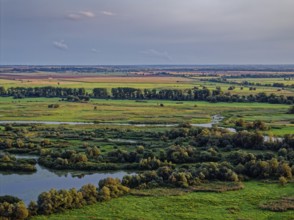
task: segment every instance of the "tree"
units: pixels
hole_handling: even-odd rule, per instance
[[[27,218],[29,214],[28,210],[22,200],[21,202],[14,203],[10,203],[6,202],[0,203],[0,219],[6,220],[5,219],[9,220],[10,219],[19,220],[23,220]]]
[[[20,202],[16,204],[15,207],[14,213],[15,217],[15,219],[22,220],[22,219],[26,219],[28,217],[29,213],[29,212],[24,203],[22,202]]]
[[[97,196],[98,194],[96,186],[95,186],[91,184],[89,184],[82,186],[82,188],[80,190],[81,194],[82,192],[83,197],[85,200],[87,204],[95,204],[93,203],[97,202]]]
[[[99,190],[99,194],[98,199],[101,201],[107,201],[111,199],[110,190],[108,187],[104,186],[103,186],[101,190]]]
[[[36,202],[32,201],[31,201],[28,206],[29,214],[29,216],[33,216],[37,215],[38,211],[38,206]]]
[[[128,192],[129,192],[129,188],[125,186],[122,185],[120,180],[118,178],[114,179],[114,178],[109,177],[105,179],[99,181],[99,186],[98,199],[102,201],[108,200],[111,198],[115,198],[125,194]]]

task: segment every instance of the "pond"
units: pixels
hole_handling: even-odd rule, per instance
[[[22,173],[18,173],[0,172],[0,195],[10,195],[15,196],[23,200],[27,205],[32,200],[36,201],[39,194],[45,191],[48,191],[53,188],[58,189],[67,189],[74,188],[79,189],[84,185],[90,183],[98,187],[98,182],[102,179],[109,177],[117,178],[122,179],[122,177],[128,174],[132,174],[124,171],[91,173],[89,172],[63,171],[49,170],[36,164],[37,172],[30,174]],[[37,158],[30,156],[15,156],[18,158]]]

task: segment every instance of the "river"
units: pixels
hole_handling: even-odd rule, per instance
[[[53,188],[58,189],[67,189],[74,188],[79,189],[84,185],[90,183],[98,187],[98,182],[102,179],[109,177],[123,179],[121,178],[129,173],[124,171],[108,172],[98,172],[92,173],[88,172],[66,171],[62,171],[50,170],[43,167],[37,164],[36,166],[37,170],[35,173],[30,174],[24,173],[20,173],[0,172],[0,195],[10,195],[15,196],[23,200],[27,205],[32,200],[36,201],[39,194],[45,191],[48,191]],[[14,155],[18,158],[32,158],[36,159],[39,157],[33,156],[26,156]]]
[[[48,121],[0,121],[0,124],[37,124],[58,125],[94,125],[92,124],[115,126],[125,126],[144,127],[148,127],[146,126],[155,127],[175,127],[180,125],[176,123],[170,124],[152,124],[126,123],[104,122],[99,123],[89,122],[70,122]],[[213,115],[211,118],[211,122],[209,123],[197,124],[191,124],[191,126],[196,127],[201,127],[210,128],[220,123],[224,118],[223,116],[219,115]],[[109,141],[116,142],[135,143],[138,141],[134,140],[115,139],[109,139]],[[264,136],[264,140],[267,142],[271,140],[274,141],[278,141],[282,142],[283,138],[274,137],[270,138],[269,136]],[[218,128],[223,128],[228,130],[233,133],[237,132],[235,128],[225,127],[220,127]]]
[[[95,124],[102,125],[126,126],[143,127],[149,126],[156,127],[174,127],[180,125],[176,123],[169,124],[165,124],[163,123],[161,124],[154,124],[134,123],[128,123],[108,122],[96,122],[98,123],[90,122],[70,122],[50,121],[35,121],[37,120],[27,121],[21,120],[17,121],[7,120],[2,120],[4,121],[0,121],[0,124],[36,124],[55,125],[91,125]],[[205,127],[209,128],[216,124],[220,122],[225,118],[219,115],[215,115],[211,117],[211,121],[210,123],[198,124],[191,124],[191,126],[198,127]]]

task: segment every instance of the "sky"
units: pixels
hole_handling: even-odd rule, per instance
[[[168,64],[294,64],[294,0],[0,0],[0,64],[5,65],[17,64],[22,65],[113,65]]]

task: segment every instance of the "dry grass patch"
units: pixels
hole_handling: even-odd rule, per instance
[[[283,197],[279,199],[273,201],[269,201],[259,206],[263,209],[264,209],[277,212],[284,212],[290,210],[294,210],[294,196],[289,196],[291,197]]]

